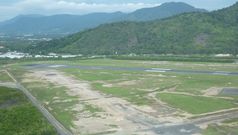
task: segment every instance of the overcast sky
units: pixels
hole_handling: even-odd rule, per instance
[[[116,12],[114,11],[130,12],[140,8],[157,6],[165,2],[178,1],[187,3],[195,7],[202,8],[209,10],[214,10],[223,8],[231,5],[238,1],[238,0],[0,0],[0,21],[6,20],[11,18],[20,14],[41,14],[45,15],[62,14],[85,14],[93,12]]]

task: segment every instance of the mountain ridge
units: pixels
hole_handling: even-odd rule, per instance
[[[135,11],[134,12],[127,15],[125,20],[132,21],[148,21],[152,20],[165,18],[169,17],[183,13],[192,12],[207,12],[207,10],[203,9],[195,8],[192,6],[183,2],[168,2],[164,3],[159,6],[158,6],[151,8],[145,8],[139,9]]]
[[[94,28],[102,24],[115,22],[126,21],[149,21],[157,19],[160,19],[187,12],[205,12],[205,10],[195,8],[185,3],[177,2],[170,3],[166,3],[156,7],[146,8],[140,9],[128,14],[120,12],[106,13],[93,13],[85,15],[70,15],[66,14],[58,15],[47,16],[37,15],[21,15],[17,17],[7,21],[0,23],[1,33],[17,35],[32,34],[40,35],[41,34],[56,34],[61,33],[65,35],[82,31],[87,29]],[[176,6],[179,9],[174,10]]]

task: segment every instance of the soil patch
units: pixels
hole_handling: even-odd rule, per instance
[[[216,87],[212,87],[204,91],[203,92],[205,96],[214,96],[219,95],[220,91],[221,92],[223,88]]]

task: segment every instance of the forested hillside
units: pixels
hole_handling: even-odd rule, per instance
[[[124,22],[108,24],[69,36],[65,38],[54,40],[50,42],[43,42],[34,47],[30,47],[27,51],[37,53],[40,51],[43,53],[55,52],[60,53],[69,53],[92,54],[128,54],[132,53],[141,54],[211,54],[223,53],[238,54],[238,2],[236,4],[230,7],[220,10],[208,13],[187,13],[162,20],[158,20],[149,22]]]

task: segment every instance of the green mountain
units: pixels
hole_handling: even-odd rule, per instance
[[[134,21],[148,21],[152,20],[165,18],[169,17],[183,13],[194,12],[207,12],[206,10],[202,9],[195,8],[192,6],[182,2],[166,2],[168,3],[164,3],[159,6],[151,8],[145,8],[137,10],[134,12],[130,13],[125,16],[123,16],[120,18],[121,20]]]
[[[28,48],[28,51],[36,53],[40,51],[43,53],[47,53],[51,52],[62,53],[99,54],[128,54],[132,53],[141,54],[208,54],[223,53],[238,54],[238,2],[236,4],[230,7],[208,13],[187,13],[166,19],[147,22],[124,22],[101,25],[101,26],[63,38],[54,40],[49,42],[44,42],[34,47]]]
[[[161,5],[156,7],[140,9],[135,11],[131,13],[123,13],[119,12],[111,13],[94,13],[83,15],[70,15],[62,14],[50,16],[34,15],[21,15],[9,20],[4,22],[0,22],[0,34],[15,35],[33,34],[36,35],[66,35],[78,32],[90,28],[94,28],[102,24],[115,22],[126,21],[124,20],[131,21],[145,21],[159,19],[164,18],[183,13],[200,11],[198,12],[207,12],[203,9],[198,9],[189,5],[185,3],[179,2],[171,2],[169,3],[165,3]]]

